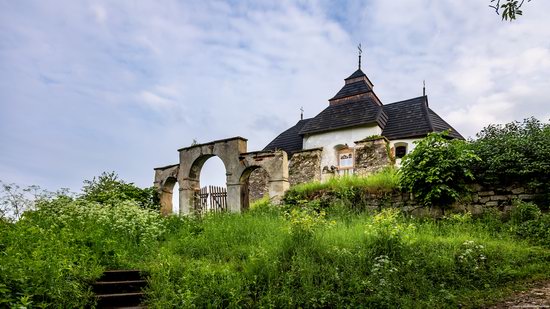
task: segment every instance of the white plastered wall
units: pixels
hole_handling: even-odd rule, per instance
[[[327,132],[305,136],[303,140],[303,148],[306,149],[318,148],[322,147],[323,149],[321,161],[321,169],[326,166],[329,168],[332,166],[338,166],[337,155],[337,150],[334,146],[347,144],[352,149],[355,145],[354,141],[358,141],[370,136],[377,135],[381,135],[382,130],[377,124],[372,126],[350,128]]]
[[[403,145],[401,144],[406,143],[407,149],[407,154],[411,152],[415,147],[416,146],[414,142],[419,140],[422,138],[411,138],[407,139],[401,139],[391,140],[390,143],[390,149],[394,148],[394,155],[395,153],[395,145],[398,144],[398,146]],[[396,165],[398,168],[401,164],[401,160],[403,159],[396,158]]]

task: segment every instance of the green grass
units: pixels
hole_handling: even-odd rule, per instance
[[[468,215],[455,215],[441,219],[422,219],[406,217],[397,210],[387,209],[377,214],[345,213],[330,207],[321,212],[307,207],[275,208],[264,201],[254,206],[252,210],[243,214],[214,214],[199,218],[173,216],[165,218],[131,205],[106,208],[97,205],[58,200],[36,212],[30,213],[15,224],[0,223],[0,306],[16,307],[21,306],[80,307],[92,301],[88,286],[106,268],[139,268],[149,273],[147,304],[151,308],[228,307],[345,307],[406,308],[482,306],[509,293],[511,287],[521,287],[524,281],[550,279],[550,248],[536,245],[527,238],[518,238],[513,229],[530,221],[530,216],[507,223],[492,215],[476,219]]]
[[[287,194],[295,199],[301,198],[306,199],[317,196],[324,193],[332,193],[338,195],[339,197],[348,196],[357,192],[380,193],[387,193],[399,188],[399,177],[396,168],[389,168],[385,168],[378,172],[367,176],[348,175],[342,176],[336,176],[325,182],[312,182],[300,184],[292,187]]]

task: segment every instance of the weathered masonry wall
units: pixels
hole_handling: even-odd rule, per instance
[[[289,162],[289,182],[291,186],[302,183],[316,181],[321,181],[321,161],[323,152],[323,148],[316,148],[312,149],[304,150],[294,153]]]
[[[355,174],[361,176],[366,176],[374,173],[388,166],[393,165],[392,159],[388,151],[389,141],[383,137],[359,141],[356,141],[355,154]]]
[[[489,188],[478,185],[471,185],[472,191],[471,200],[467,200],[456,203],[452,208],[453,210],[468,211],[474,214],[479,214],[488,209],[496,209],[506,211],[511,209],[514,200],[520,200],[528,202],[536,201],[541,195],[525,189],[522,185],[511,186],[506,188]],[[378,209],[386,207],[394,207],[399,208],[414,215],[442,215],[442,211],[436,207],[430,209],[422,206],[413,196],[411,193],[394,191],[385,193],[364,193],[360,198],[360,202],[368,209]]]
[[[262,198],[269,195],[269,174],[263,168],[259,168],[251,172],[249,179],[249,197],[251,203]]]

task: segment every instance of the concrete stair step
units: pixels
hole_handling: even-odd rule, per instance
[[[144,278],[144,274],[138,270],[109,270],[104,272],[100,279],[96,282],[92,284],[92,288],[95,294],[96,294],[97,308],[132,308],[137,309],[146,307],[141,304],[144,298],[144,293],[141,291],[146,287],[147,282]]]
[[[98,281],[122,281],[137,280],[141,280],[142,278],[141,272],[138,270],[109,270],[104,272],[102,276]]]
[[[112,308],[129,307],[133,307],[140,306],[142,301],[144,297],[144,293],[140,292],[136,292],[132,293],[126,293],[104,294],[96,294],[97,304],[97,308]]]
[[[119,293],[140,292],[147,284],[147,280],[129,280],[127,281],[99,281],[95,282],[92,286],[93,290],[96,294],[110,294]]]

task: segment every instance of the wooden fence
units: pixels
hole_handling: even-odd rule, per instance
[[[227,211],[227,192],[226,188],[222,187],[214,186],[206,186],[198,190],[195,191],[195,210],[200,213],[210,212],[208,211],[218,212]]]

